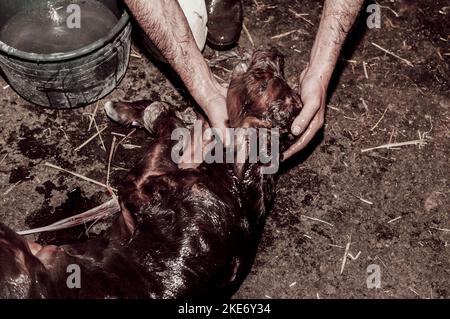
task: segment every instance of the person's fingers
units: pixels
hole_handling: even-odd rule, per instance
[[[295,119],[292,124],[291,129],[292,134],[297,136],[304,132],[311,122],[319,110],[321,106],[322,102],[320,96],[315,95],[304,99],[304,104],[302,109],[299,115]]]
[[[230,142],[229,131],[228,133],[227,127],[224,121],[210,121],[211,123],[211,127],[215,129],[215,131],[218,135],[224,146],[224,147],[228,147],[228,146]]]
[[[296,153],[306,147],[323,125],[324,121],[324,110],[322,107],[311,122],[308,128],[292,146],[288,150],[283,153],[282,161],[284,161],[291,157]]]
[[[301,84],[303,81],[305,77],[308,70],[308,68],[305,68],[302,72],[299,78],[299,83]]]
[[[217,99],[217,97],[226,99],[227,94],[228,90],[228,83],[220,83],[215,79],[213,77],[212,81],[213,81],[212,87],[214,88],[213,91],[209,91],[207,92],[209,96],[212,97],[213,101],[215,99]],[[215,91],[215,95],[209,95],[209,94],[213,94]]]
[[[196,134],[195,130],[199,127],[194,128],[194,132],[191,136],[191,139],[188,143],[178,163],[178,167],[181,169],[185,169],[196,168],[203,162],[205,153],[203,151],[205,147],[209,142],[205,137],[206,133],[210,128],[209,123],[202,118],[204,117],[200,117],[198,121],[201,121],[201,130],[200,134]]]
[[[220,96],[210,101],[205,111],[212,128],[215,128],[221,140],[226,147],[229,143],[229,139],[227,135],[228,133],[227,127],[228,117],[228,113],[226,105],[226,100],[224,96]]]
[[[300,91],[303,107],[300,113],[293,122],[291,126],[291,130],[292,134],[298,136],[304,132],[309,126],[311,122],[316,115],[319,110],[324,107],[326,96],[326,89],[324,84],[322,80],[314,75],[308,75],[308,70],[304,69],[300,76]]]

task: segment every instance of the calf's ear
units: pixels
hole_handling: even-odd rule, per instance
[[[119,124],[126,126],[131,126],[144,127],[143,119],[144,111],[153,102],[146,100],[141,101],[129,102],[115,102],[109,101],[105,103],[104,108],[106,113],[108,117]]]

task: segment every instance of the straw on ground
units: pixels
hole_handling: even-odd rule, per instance
[[[73,150],[76,151],[76,152],[80,150],[88,144],[93,140],[107,128],[107,126],[105,126],[100,130],[98,131],[92,136],[79,146]]]
[[[371,44],[377,48],[390,55],[398,59],[399,59],[407,64],[408,66],[413,67],[415,66],[408,60],[399,56],[392,52],[388,50],[373,42]]]
[[[255,44],[251,35],[248,29],[245,24],[244,22],[243,25],[243,29],[249,41],[254,48]]]
[[[410,141],[395,143],[389,143],[374,147],[362,149],[361,152],[363,153],[368,152],[373,150],[382,149],[389,149],[394,148],[411,145],[416,145],[423,146],[427,144],[427,141],[424,139],[417,139],[419,140],[414,140]]]
[[[319,222],[323,223],[332,227],[334,227],[334,225],[333,224],[317,218],[311,217],[306,215],[302,215],[300,216],[310,220]]]
[[[349,251],[351,243],[351,234],[349,237],[349,240],[346,245],[343,258],[342,261],[340,272],[341,276],[343,272],[344,271],[347,259],[347,258]]]
[[[87,177],[83,175],[68,170],[53,164],[46,162],[45,161],[44,165],[50,168],[65,172],[81,179],[86,181],[97,185],[105,188],[108,190],[110,189],[116,191],[117,191],[117,189],[111,188],[104,184],[93,179]]]

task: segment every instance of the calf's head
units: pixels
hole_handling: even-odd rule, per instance
[[[248,67],[243,64],[238,65],[234,70],[228,92],[227,103],[229,118],[229,126],[237,128],[257,128],[278,129],[280,138],[279,151],[282,152],[288,148],[293,137],[290,133],[290,128],[293,121],[300,111],[302,106],[299,94],[289,86],[284,75],[284,58],[280,52],[274,48],[266,50],[259,50],[254,53]]]

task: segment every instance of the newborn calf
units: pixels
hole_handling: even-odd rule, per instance
[[[140,126],[158,136],[144,157],[128,174],[119,189],[120,214],[107,232],[102,236],[79,244],[60,246],[42,246],[30,243],[0,223],[0,297],[21,298],[209,298],[231,297],[250,270],[266,214],[271,206],[274,195],[275,176],[262,174],[263,164],[247,162],[243,164],[203,163],[194,168],[181,169],[171,160],[171,151],[177,142],[171,139],[172,130],[184,127],[184,123],[176,117],[169,104],[161,102],[137,102],[133,103],[106,103],[107,114],[118,123]],[[230,127],[279,128],[281,152],[287,148],[289,140],[288,128],[300,109],[300,98],[287,84],[283,74],[283,58],[277,50],[255,52],[248,68],[240,66],[234,72],[227,99]],[[71,264],[80,269],[79,287],[68,285]]]

